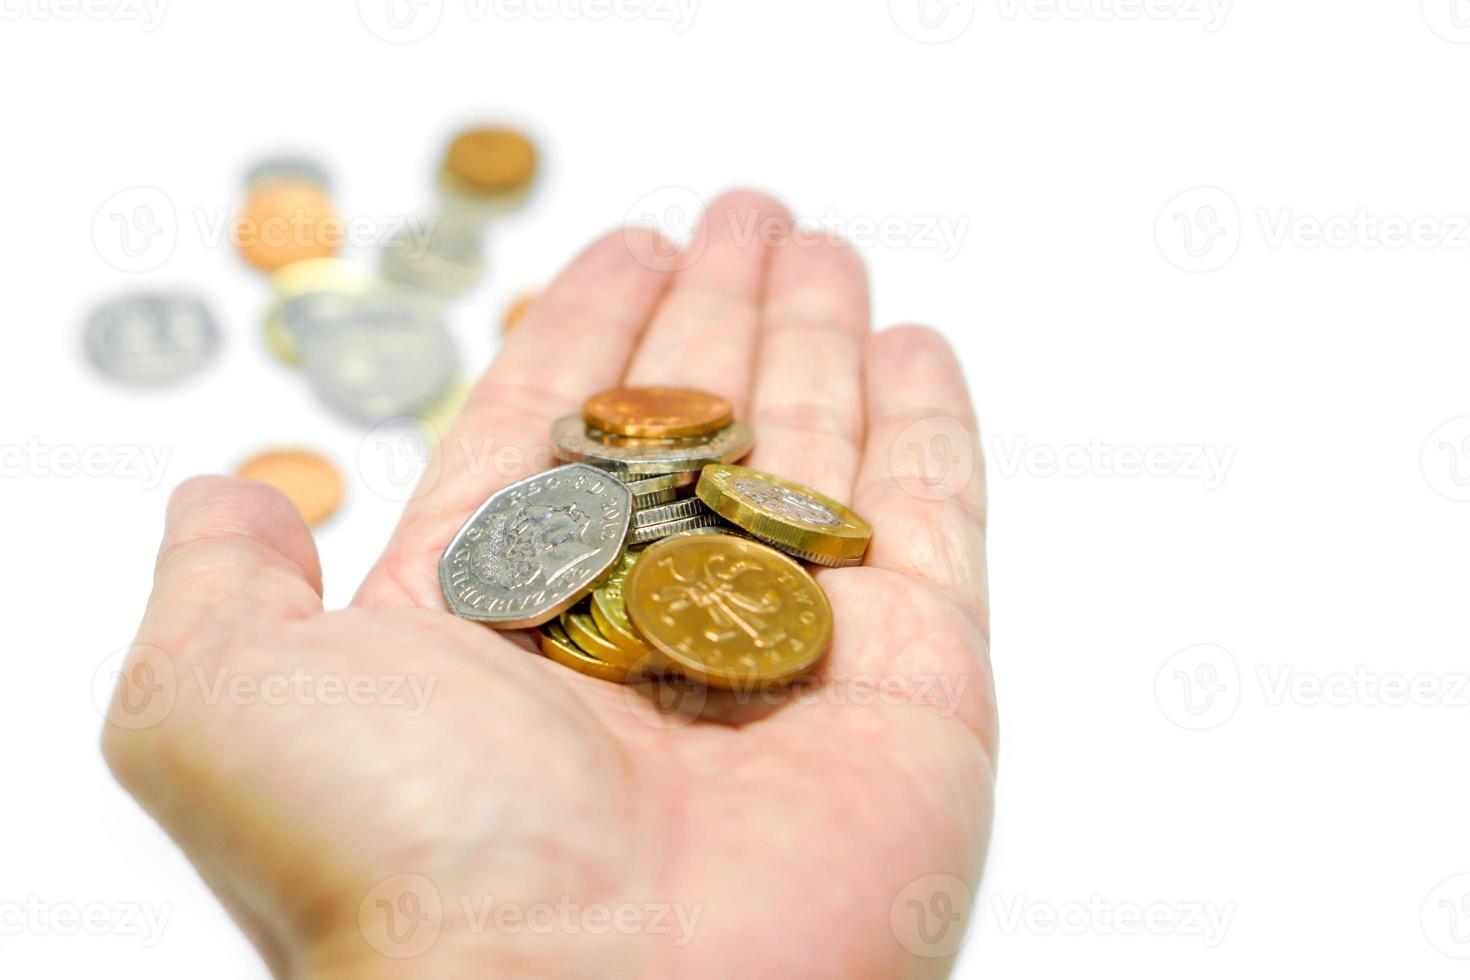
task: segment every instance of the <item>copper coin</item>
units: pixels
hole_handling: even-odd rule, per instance
[[[315,453],[303,450],[278,450],[261,454],[244,463],[237,471],[237,476],[266,483],[279,489],[298,509],[309,526],[317,526],[335,513],[344,497],[344,483],[340,472],[330,461]]]
[[[583,408],[584,421],[592,428],[619,436],[663,439],[707,434],[728,425],[733,420],[733,407],[726,398],[696,389],[668,387],[625,387],[604,391],[589,398]]]
[[[484,194],[498,194],[514,192],[529,184],[535,174],[538,156],[535,146],[526,136],[513,130],[497,128],[478,128],[463,132],[452,141],[445,158],[444,171],[468,190]]]
[[[332,256],[339,250],[345,236],[345,229],[328,195],[321,186],[311,182],[282,180],[254,184],[248,192],[234,226],[235,242],[245,260],[259,269],[270,273],[297,261]]]

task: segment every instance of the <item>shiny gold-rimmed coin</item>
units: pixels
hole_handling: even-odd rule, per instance
[[[640,556],[638,551],[626,550],[608,578],[594,590],[589,608],[602,636],[632,656],[642,660],[650,657],[652,651],[637,634],[627,616],[623,592],[627,576]]]
[[[273,272],[292,263],[336,254],[345,236],[345,229],[326,190],[313,181],[272,181],[251,185],[234,224],[235,240],[241,254],[251,265],[265,272]]]
[[[513,194],[525,188],[532,180],[536,171],[538,156],[535,145],[522,133],[506,128],[486,127],[463,131],[451,143],[444,160],[444,173],[463,189],[473,193],[492,195]]]
[[[592,428],[616,435],[659,439],[703,435],[729,424],[733,417],[733,407],[728,400],[718,395],[696,389],[673,387],[622,387],[604,391],[590,397],[584,404],[583,415],[586,422]]]
[[[583,603],[563,613],[560,618],[561,626],[581,650],[599,660],[627,671],[639,666],[640,654],[626,651],[602,634],[587,605]]]
[[[540,649],[547,658],[580,673],[615,683],[629,683],[631,679],[628,670],[605,662],[586,653],[574,643],[559,621],[553,620],[540,627],[538,632]]]
[[[279,489],[297,508],[310,526],[317,526],[335,513],[344,498],[344,484],[340,472],[330,461],[315,453],[303,450],[279,450],[261,454],[245,462],[237,471],[237,476],[266,483]]]
[[[804,561],[830,566],[860,565],[872,535],[870,525],[848,507],[805,486],[760,471],[736,465],[705,466],[696,488],[696,494],[712,511],[756,537]]]
[[[825,652],[831,637],[833,613],[821,587],[796,561],[757,541],[726,535],[675,537],[652,546],[641,555],[625,580],[624,599],[631,624],[645,641],[669,659],[679,673],[713,687],[742,688],[793,678],[810,669]]]

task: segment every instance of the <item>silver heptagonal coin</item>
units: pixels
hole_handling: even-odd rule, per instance
[[[84,341],[88,357],[101,372],[113,378],[142,385],[164,385],[187,376],[205,365],[217,351],[220,337],[217,322],[203,300],[188,293],[151,293],[121,295],[97,307],[87,319]]]
[[[604,441],[589,431],[581,415],[572,415],[559,418],[552,426],[552,442],[556,455],[562,460],[586,462],[630,479],[699,470],[706,465],[734,462],[747,454],[754,445],[754,435],[747,424],[736,421],[706,436],[672,440],[636,439],[621,441]]]
[[[439,574],[442,591],[451,611],[460,617],[481,621],[499,629],[531,628],[552,620],[589,593],[615,566],[623,549],[632,514],[632,495],[616,477],[589,466],[573,463],[520,480],[494,493],[457,532],[440,559]]]

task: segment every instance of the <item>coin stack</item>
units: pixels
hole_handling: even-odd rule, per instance
[[[495,492],[456,533],[440,560],[440,583],[453,613],[500,629],[537,628],[541,650],[549,658],[585,675],[624,683],[673,673],[714,687],[739,688],[797,677],[821,659],[830,639],[833,618],[825,593],[802,563],[835,566],[860,564],[872,531],[864,520],[843,505],[797,483],[734,464],[753,448],[753,435],[724,398],[690,388],[617,388],[588,398],[581,415],[559,418],[552,426],[552,446],[564,464]]]

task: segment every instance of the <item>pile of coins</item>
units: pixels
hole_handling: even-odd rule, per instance
[[[537,628],[541,651],[550,659],[589,676],[622,683],[675,674],[713,687],[739,688],[798,677],[819,661],[830,641],[833,615],[824,592],[801,562],[832,567],[861,564],[872,531],[852,510],[808,487],[735,464],[753,448],[753,435],[724,398],[690,388],[617,388],[588,398],[581,415],[559,418],[552,426],[553,451],[565,464],[521,480],[492,494],[453,537],[440,560],[440,584],[452,613],[501,629]]]

